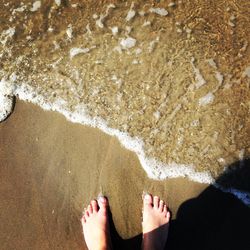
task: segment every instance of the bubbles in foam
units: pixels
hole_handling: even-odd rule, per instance
[[[250,195],[246,192],[234,189],[235,188],[226,189],[216,184],[212,176],[207,172],[196,172],[194,166],[182,164],[172,163],[166,164],[155,159],[146,156],[144,150],[144,142],[139,138],[135,137],[133,138],[126,133],[109,127],[108,126],[106,121],[98,117],[89,117],[87,109],[83,103],[77,106],[74,111],[70,110],[65,100],[59,98],[52,102],[46,100],[43,96],[39,94],[37,90],[26,84],[23,84],[16,86],[13,83],[2,80],[0,83],[0,100],[1,106],[7,107],[9,102],[14,95],[18,96],[22,100],[31,102],[38,105],[46,110],[56,111],[64,115],[69,120],[72,122],[81,124],[97,128],[112,136],[116,136],[124,147],[136,153],[143,168],[146,172],[149,178],[157,180],[163,180],[168,178],[187,177],[191,180],[201,183],[213,184],[222,191],[232,193],[243,202],[247,205],[250,205]]]
[[[1,80],[0,83],[0,122],[6,119],[8,116],[12,111],[14,103],[14,97],[13,95],[14,85],[9,82],[5,81],[6,80]]]
[[[52,103],[44,99],[44,97],[38,94],[37,91],[28,85],[23,84],[18,86],[15,90],[15,94],[22,100],[29,101],[42,107],[43,109],[48,110],[56,111],[62,114],[69,120],[72,122],[78,123],[101,129],[103,131],[108,134],[112,136],[116,136],[124,147],[136,153],[139,159],[142,166],[150,178],[158,180],[163,180],[167,178],[186,177],[192,180],[203,183],[213,183],[213,178],[209,173],[205,172],[196,172],[193,166],[181,164],[174,163],[166,164],[155,159],[146,156],[144,150],[144,142],[140,138],[136,137],[130,137],[127,133],[108,127],[107,122],[101,118],[97,117],[90,117],[87,110],[86,106],[83,104],[78,105],[72,113],[67,106],[67,102],[62,99],[58,99]]]
[[[222,191],[226,193],[230,193],[237,197],[240,200],[246,205],[250,207],[250,193],[245,191],[240,190],[233,188],[225,188],[217,183],[214,183],[214,186]]]

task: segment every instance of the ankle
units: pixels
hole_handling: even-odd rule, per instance
[[[91,248],[88,250],[112,250],[112,247],[110,245],[108,240],[102,240],[102,241],[98,243],[100,243],[98,247],[99,248],[91,249]]]
[[[99,246],[98,249],[88,249],[91,250],[109,250],[109,247],[108,249],[107,245],[104,244],[104,245]]]

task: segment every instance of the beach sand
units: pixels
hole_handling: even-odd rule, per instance
[[[114,222],[118,232],[122,238],[129,238],[141,233],[141,196],[143,191],[147,191],[166,199],[174,215],[181,203],[200,194],[208,185],[191,182],[185,179],[172,179],[164,181],[155,181],[148,179],[135,154],[123,148],[116,138],[107,135],[96,129],[69,122],[61,115],[57,113],[44,111],[37,106],[22,102],[17,100],[14,112],[0,127],[0,154],[1,161],[0,176],[1,180],[0,193],[1,202],[0,209],[0,217],[1,223],[0,232],[1,249],[85,249],[84,245],[80,220],[82,212],[90,200],[96,197],[102,191],[109,199]]]
[[[80,220],[83,211],[90,201],[101,193],[109,198],[112,215],[111,231],[115,249],[140,249],[141,239],[141,197],[143,192],[149,192],[165,199],[171,210],[172,218],[167,249],[214,249],[250,249],[249,234],[250,215],[249,208],[231,194],[224,193],[212,186],[214,182],[223,190],[238,195],[246,204],[250,205],[250,115],[250,70],[249,3],[243,0],[215,1],[198,0],[174,1],[120,1],[114,0],[92,1],[54,1],[50,0],[36,1],[25,0],[21,1],[1,1],[0,6],[0,111],[0,127],[0,250],[86,249],[84,242]],[[96,129],[72,122],[77,121],[86,125],[91,124],[110,134],[116,134],[121,141]],[[122,138],[120,132],[130,137]],[[122,144],[133,151],[126,150]],[[5,119],[14,109],[12,115]]]
[[[224,193],[211,186],[192,182],[183,178],[155,181],[148,179],[135,154],[123,148],[116,138],[107,135],[96,129],[69,122],[60,114],[43,110],[37,106],[17,100],[14,112],[9,118],[0,125],[0,157],[1,161],[0,176],[0,241],[2,250],[23,249],[41,250],[52,249],[64,249],[68,250],[81,249],[86,249],[83,237],[80,219],[83,210],[91,199],[97,197],[101,190],[109,199],[112,215],[111,231],[116,249],[140,249],[141,239],[141,197],[143,190],[160,196],[167,201],[172,213],[172,218],[167,249],[248,249],[249,244],[248,229],[250,222],[250,209],[232,195]],[[116,230],[112,227],[114,222]]]
[[[0,3],[1,26],[0,31],[0,103],[3,107],[0,111],[0,118],[11,112],[12,98],[18,97],[22,100],[27,100],[46,108],[70,115],[78,112],[77,121],[86,121],[86,115],[92,123],[97,117],[103,119],[109,128],[116,129],[132,137],[140,138],[143,143],[143,158],[153,158],[158,163],[142,163],[148,174],[157,179],[188,176],[193,180],[204,183],[211,183],[220,176],[228,165],[250,156],[249,138],[250,134],[249,102],[250,98],[250,52],[249,47],[250,19],[248,13],[250,6],[245,0],[216,1],[212,3],[205,0],[174,1],[171,5],[168,1],[106,1],[37,1],[34,9],[30,0],[20,2],[12,1]],[[138,152],[134,145],[133,151]]]

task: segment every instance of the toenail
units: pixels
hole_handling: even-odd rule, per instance
[[[147,194],[143,197],[147,200],[151,199],[151,196],[148,194]]]
[[[100,202],[105,203],[106,201],[105,197],[103,196],[99,196],[98,199]]]

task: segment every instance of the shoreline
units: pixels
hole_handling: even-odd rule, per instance
[[[2,166],[0,170],[1,185],[0,189],[1,205],[1,220],[3,227],[1,234],[4,249],[29,249],[32,245],[32,249],[85,249],[79,219],[85,206],[102,191],[104,195],[108,196],[115,226],[120,236],[125,240],[141,233],[141,195],[143,191],[158,195],[167,201],[172,213],[173,221],[179,212],[180,207],[185,203],[197,199],[210,185],[193,182],[183,178],[177,178],[160,181],[152,180],[148,178],[135,154],[121,146],[118,140],[114,137],[109,136],[96,129],[69,122],[61,115],[55,112],[45,111],[35,105],[18,100],[12,115],[0,125],[1,159]],[[223,196],[234,198],[229,195],[216,191]]]
[[[14,83],[4,81],[0,81],[3,85],[6,85],[6,94],[18,97],[20,100],[29,102],[37,105],[43,109],[49,111],[55,111],[63,115],[68,120],[71,122],[100,129],[103,132],[111,136],[115,136],[125,148],[135,153],[140,161],[142,167],[145,171],[150,179],[161,180],[170,178],[187,177],[192,181],[208,184],[212,184],[214,181],[213,177],[207,172],[196,172],[194,166],[190,165],[173,163],[169,164],[166,164],[154,158],[150,158],[145,155],[144,149],[144,143],[141,139],[136,137],[132,138],[129,134],[122,132],[117,129],[112,128],[107,125],[106,121],[98,117],[91,117],[88,115],[88,111],[85,105],[78,106],[74,111],[69,110],[65,102],[59,99],[52,103],[46,102],[42,95],[39,95],[31,86],[23,84],[19,86]]]

